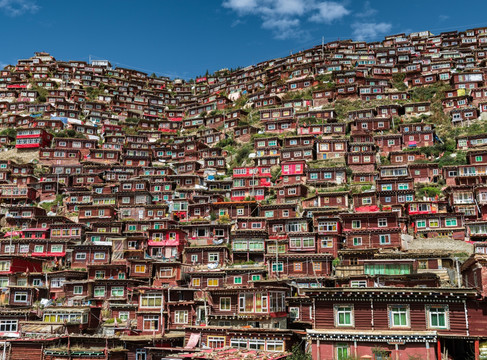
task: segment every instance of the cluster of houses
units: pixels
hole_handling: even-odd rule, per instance
[[[285,359],[292,352],[308,352],[313,359],[487,359],[487,132],[463,133],[455,139],[445,139],[431,118],[439,113],[449,118],[448,128],[482,128],[487,107],[487,27],[459,32],[398,34],[373,43],[341,40],[233,71],[223,70],[190,81],[174,80],[124,68],[113,68],[108,61],[59,61],[43,51],[0,70],[0,349],[4,359],[100,359],[123,360],[199,359]],[[418,88],[437,90],[428,101],[420,101],[413,95]],[[445,143],[455,141],[455,149],[445,150]],[[424,149],[442,149],[437,157]]]

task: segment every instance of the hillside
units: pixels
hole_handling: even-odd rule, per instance
[[[236,69],[225,69],[190,80],[172,79],[112,65],[109,60],[65,61],[41,51],[0,71],[0,150],[0,336],[9,359],[107,359],[122,360],[258,358],[262,359],[393,358],[456,358],[479,353],[485,340],[487,223],[487,113],[486,28],[432,34],[428,31],[387,36],[381,42],[334,41],[287,56]]]

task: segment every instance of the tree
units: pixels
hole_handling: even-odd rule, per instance
[[[0,133],[0,135],[6,135],[11,137],[14,138],[16,137],[16,134],[17,132],[15,128],[4,128]]]
[[[311,354],[307,353],[304,353],[299,344],[295,344],[292,348],[292,353],[288,358],[287,356],[287,360],[310,360],[312,359]]]

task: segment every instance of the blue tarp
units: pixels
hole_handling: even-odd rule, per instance
[[[63,122],[65,124],[67,124],[68,120],[68,118],[66,117],[58,117],[52,116],[51,119],[54,120],[59,120]]]

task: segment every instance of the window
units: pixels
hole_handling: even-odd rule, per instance
[[[444,329],[448,328],[448,306],[427,306],[427,320],[429,328]]]
[[[351,306],[346,306],[338,305],[340,306],[335,305],[335,326],[339,327],[342,326],[354,326],[353,311],[353,307]]]
[[[273,262],[272,265],[272,271],[275,272],[283,272],[284,268],[283,270],[283,262]]]
[[[157,331],[159,328],[159,315],[145,315],[143,318],[143,330],[150,331]]]
[[[365,280],[354,280],[350,281],[350,287],[355,288],[363,288],[367,287],[367,281]]]
[[[430,219],[429,222],[429,227],[437,227],[439,226],[439,222],[438,219]]]
[[[63,245],[51,245],[51,252],[54,253],[62,253],[63,249]]]
[[[352,223],[352,229],[360,229],[361,227],[361,221],[359,220],[353,220]]]
[[[0,332],[17,332],[18,328],[18,320],[0,320]]]
[[[260,281],[261,279],[261,275],[252,275],[251,278],[252,281]]]
[[[34,252],[37,253],[42,253],[44,250],[44,245],[35,245],[34,248]]]
[[[213,263],[218,263],[219,261],[219,253],[209,253],[208,256],[208,262]]]
[[[50,282],[51,289],[52,288],[62,288],[64,284],[65,280],[65,278],[52,278]]]
[[[212,287],[217,287],[219,284],[219,279],[217,278],[211,278],[207,279],[207,286]]]
[[[457,226],[457,219],[455,218],[446,218],[445,222],[445,226],[448,227],[452,227]]]
[[[333,248],[333,238],[329,237],[328,237],[321,239],[321,247],[324,248]]]
[[[120,320],[125,322],[125,321],[129,320],[130,316],[130,312],[124,311],[120,311],[118,315],[118,319],[120,319]]]
[[[146,265],[135,265],[135,269],[134,272],[137,273],[145,273],[146,271]]]
[[[234,284],[242,284],[242,276],[235,276],[234,279]]]
[[[302,270],[302,262],[294,262],[293,265],[294,271],[301,272]]]
[[[426,220],[416,220],[416,227],[418,228],[422,228],[426,227]]]
[[[105,258],[105,253],[103,252],[95,252],[94,255],[94,259],[97,260],[104,260]]]
[[[229,297],[221,297],[220,300],[220,310],[223,311],[231,311],[231,298]]]
[[[73,294],[75,295],[79,295],[83,293],[83,286],[77,285],[78,286],[74,286],[73,290]]]
[[[188,322],[188,311],[186,310],[176,310],[174,313],[174,323],[177,324],[187,324]]]
[[[267,340],[266,343],[266,350],[269,351],[280,352],[284,351],[284,341],[282,340]]]
[[[196,254],[192,254],[191,257],[191,262],[194,263],[198,262],[198,255]]]
[[[378,221],[378,227],[387,227],[387,218],[379,218]]]
[[[162,303],[162,294],[154,293],[149,293],[147,294],[143,294],[141,297],[141,306],[146,307],[160,307]]]
[[[111,290],[111,297],[123,297],[124,295],[124,287],[120,287],[116,286],[118,287],[112,287]]]
[[[207,345],[211,348],[217,349],[218,348],[223,348],[225,345],[225,336],[208,336],[207,339],[208,343]]]
[[[5,288],[9,285],[9,279],[7,278],[0,278],[0,288],[4,289]]]
[[[14,302],[28,303],[28,293],[26,292],[20,292],[16,291],[14,295]]]
[[[201,283],[201,279],[199,278],[193,278],[192,281],[192,286],[195,287],[199,287]]]
[[[390,234],[380,234],[379,237],[379,241],[381,245],[390,244],[391,242],[390,238]]]
[[[354,237],[353,240],[353,245],[356,246],[361,246],[362,244],[362,237]]]
[[[250,339],[249,342],[248,349],[255,350],[265,350],[265,340],[255,339]]]
[[[299,307],[290,307],[289,310],[290,319],[293,320],[298,320],[299,318]]]
[[[363,198],[362,199],[362,205],[368,205],[372,204],[372,198],[370,197],[365,197]]]
[[[409,307],[405,305],[392,305],[394,306],[389,306],[389,325],[391,328],[398,327],[409,327]]]
[[[173,276],[173,269],[171,268],[160,268],[159,272],[159,276],[162,278],[169,278]]]

